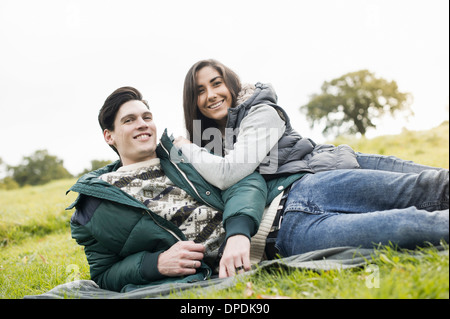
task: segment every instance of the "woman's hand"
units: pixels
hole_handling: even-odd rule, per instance
[[[187,144],[191,144],[191,142],[187,139],[181,136],[180,136],[176,138],[175,139],[173,143],[173,145],[177,147],[177,148],[181,148],[182,145]]]
[[[180,241],[175,244],[169,249],[159,255],[157,264],[158,270],[162,275],[169,276],[191,275],[196,273],[196,268],[200,267],[204,254],[205,247],[201,244],[197,244],[192,241]]]
[[[237,273],[241,273],[247,271],[251,269],[250,258],[250,240],[246,236],[242,235],[236,235],[228,238],[224,251],[223,255],[220,261],[219,277],[222,278],[233,276]]]

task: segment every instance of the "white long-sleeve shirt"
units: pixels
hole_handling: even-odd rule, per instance
[[[183,154],[195,168],[205,179],[208,182],[222,190],[231,186],[260,167],[260,172],[268,174],[276,172],[277,167],[278,149],[277,144],[285,130],[285,123],[280,117],[275,109],[269,105],[261,104],[252,107],[246,117],[242,120],[237,137],[236,142],[232,149],[225,147],[225,157],[213,155],[209,151],[194,144],[184,144],[181,148]],[[226,130],[225,135],[234,133]]]

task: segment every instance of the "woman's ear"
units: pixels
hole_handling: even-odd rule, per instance
[[[107,129],[105,129],[103,133],[105,141],[106,141],[108,145],[113,146],[114,146],[115,142],[114,144],[114,139],[113,135],[111,131]]]

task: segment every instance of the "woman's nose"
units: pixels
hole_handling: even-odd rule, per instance
[[[215,91],[216,90],[211,89],[207,91],[208,96],[208,100],[210,101],[214,101],[216,99],[217,95]]]

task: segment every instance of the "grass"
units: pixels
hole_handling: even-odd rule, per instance
[[[70,279],[78,278],[83,279],[89,279],[89,269],[83,249],[71,238],[70,233],[69,221],[73,211],[64,210],[77,197],[76,193],[64,194],[75,181],[75,179],[55,181],[45,185],[5,191],[0,191],[0,298],[22,298],[26,295],[40,294]]]
[[[392,135],[382,136],[371,139],[350,137],[346,136],[338,138],[331,142],[336,145],[341,144],[347,144],[351,146],[356,150],[363,153],[368,153],[386,155],[393,155],[403,159],[412,160],[420,164],[438,167],[449,168],[449,122],[445,121],[439,126],[430,130],[422,131],[409,131],[405,129],[400,135]]]
[[[77,194],[64,195],[66,191],[76,180],[62,180],[52,182],[46,185],[7,191],[0,189],[0,299],[15,299],[30,295],[41,294],[60,284],[76,279],[89,279],[89,269],[83,249],[70,236],[69,220],[72,212],[64,209],[76,198]],[[387,299],[415,298],[449,299],[449,263],[448,248],[442,253],[433,248],[419,249],[412,253],[388,247],[382,247],[376,251],[369,265],[363,268],[324,272],[316,272],[304,270],[287,271],[282,269],[264,270],[238,281],[235,287],[219,291],[209,291],[208,296],[201,290],[172,295],[171,298],[248,298],[252,299],[283,298],[309,299],[314,298],[342,298]],[[448,141],[449,129],[447,122],[432,130],[420,132],[405,131],[400,135],[366,139],[340,138],[332,143],[336,144],[345,143],[351,145],[355,150],[368,153],[378,153],[393,155],[428,165],[448,168]],[[378,288],[372,286],[378,283]]]
[[[412,253],[387,246],[375,251],[370,263],[363,268],[317,272],[309,270],[298,270],[288,271],[284,269],[277,269],[270,271],[261,271],[252,277],[239,280],[235,287],[224,290],[205,293],[200,289],[174,295],[173,297],[190,299],[215,298],[283,299],[288,298],[302,299],[321,298],[330,299],[334,298],[343,299],[355,298],[364,299],[449,299],[449,265],[448,250],[440,252],[435,248],[424,248]]]
[[[73,178],[68,180],[58,180],[45,185],[33,187],[26,187],[19,189],[4,191],[0,190],[0,246],[4,246],[8,244],[16,244],[26,238],[33,236],[42,236],[66,228],[72,212],[64,210],[76,197],[77,193],[69,193],[66,197],[65,193],[75,181]]]
[[[84,252],[83,248],[77,244],[70,236],[70,232],[66,229],[55,233],[41,237],[32,237],[21,242],[20,245],[12,245],[4,247],[0,253],[0,298],[22,298],[27,295],[33,295],[40,294],[49,290],[60,284],[76,279],[89,279],[89,269]]]

